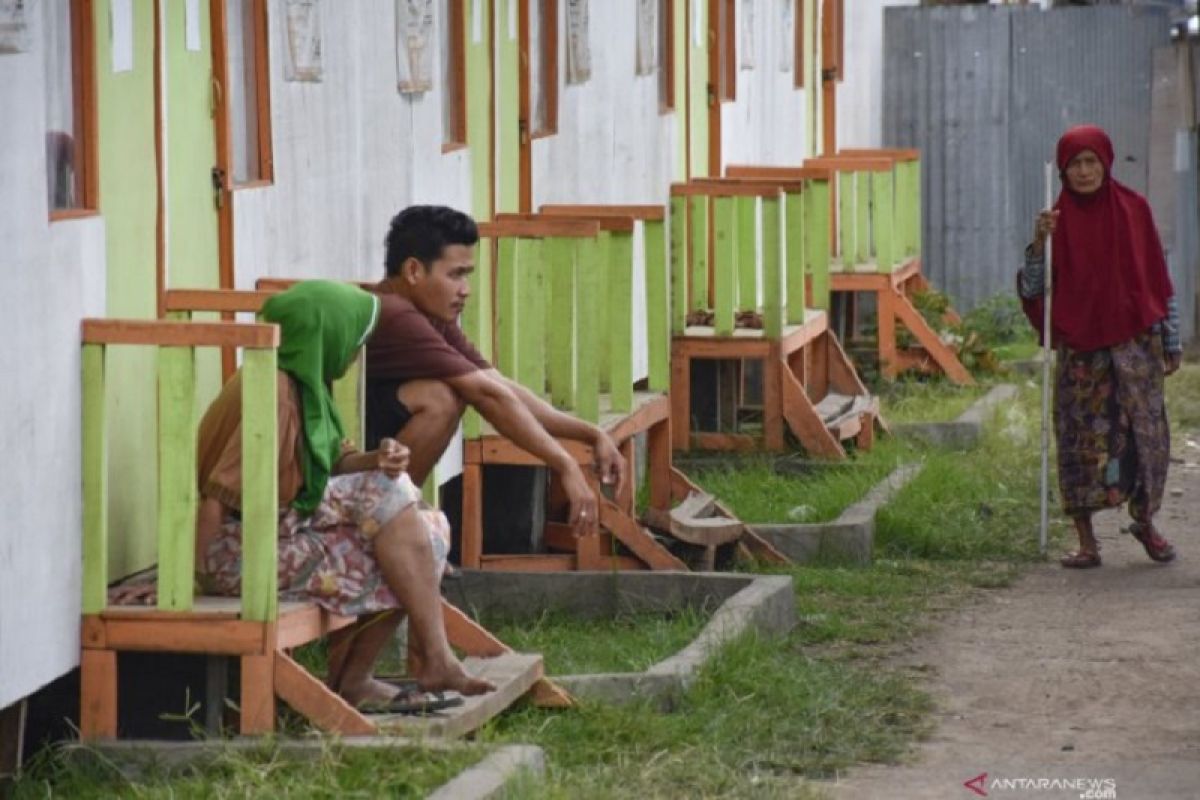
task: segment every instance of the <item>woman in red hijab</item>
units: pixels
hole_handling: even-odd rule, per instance
[[[1057,161],[1063,188],[1052,210],[1041,213],[1017,284],[1025,311],[1035,328],[1042,334],[1045,239],[1053,233],[1052,345],[1058,350],[1054,410],[1059,482],[1065,512],[1074,520],[1080,547],[1062,558],[1063,567],[1082,568],[1101,566],[1101,558],[1091,519],[1094,512],[1127,502],[1133,521],[1129,530],[1155,562],[1173,561],[1176,550],[1157,530],[1151,520],[1161,505],[1169,460],[1169,430],[1164,406],[1163,379],[1179,368],[1181,355],[1175,300],[1161,244],[1147,200],[1111,177],[1114,149],[1105,131],[1092,125],[1068,129],[1057,144]]]

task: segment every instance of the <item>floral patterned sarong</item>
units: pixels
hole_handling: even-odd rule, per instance
[[[384,581],[373,551],[373,539],[386,523],[420,499],[420,493],[406,474],[394,481],[379,470],[331,477],[319,507],[307,519],[291,508],[281,514],[278,536],[278,583],[281,600],[311,600],[329,611],[344,616],[355,616],[399,608],[400,604]],[[208,549],[204,562],[211,590],[224,595],[239,595],[241,586],[241,522],[231,518]],[[422,509],[420,515],[425,523],[434,555],[436,575],[441,576],[449,549],[450,533],[446,517],[435,509]]]
[[[1054,402],[1054,417],[1058,454],[1059,483],[1065,512],[1070,516],[1081,516],[1128,501],[1130,515],[1139,521],[1151,518],[1161,506],[1169,462],[1170,437],[1163,392],[1164,377],[1162,336],[1148,331],[1127,342],[1090,353],[1059,349]]]

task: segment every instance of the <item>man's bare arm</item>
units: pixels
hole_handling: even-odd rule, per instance
[[[503,379],[498,379],[493,372],[481,370],[446,379],[446,383],[468,404],[474,408],[505,437],[543,462],[561,478],[564,489],[571,503],[571,521],[581,533],[593,531],[597,520],[597,501],[579,466],[572,457],[543,426]]]
[[[505,384],[518,398],[551,436],[577,441],[591,445],[595,453],[597,469],[603,482],[613,486],[616,492],[620,492],[625,479],[626,465],[615,443],[604,431],[597,426],[558,410],[524,386],[504,376],[496,370],[491,370],[487,373]]]

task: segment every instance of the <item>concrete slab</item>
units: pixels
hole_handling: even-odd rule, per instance
[[[513,783],[543,775],[545,770],[545,755],[540,747],[529,745],[512,745],[500,748],[440,787],[428,796],[427,800],[486,800],[493,797],[506,796]]]
[[[876,511],[920,472],[921,464],[908,464],[898,468],[876,486],[861,500],[845,509],[835,521],[825,523],[787,524],[757,524],[750,527],[775,547],[797,563],[807,563],[819,558],[844,561],[859,564],[869,563],[872,557]]]
[[[893,432],[899,436],[919,439],[937,447],[953,449],[968,449],[976,444],[982,434],[983,425],[992,410],[1016,397],[1018,390],[1016,386],[1011,384],[999,384],[978,400],[953,421],[909,423],[892,425]]]

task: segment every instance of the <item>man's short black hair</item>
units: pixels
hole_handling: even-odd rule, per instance
[[[475,245],[479,238],[477,225],[469,215],[445,206],[415,205],[404,209],[392,219],[385,241],[385,272],[388,277],[396,276],[404,262],[411,257],[418,259],[428,271],[434,262],[442,256],[444,248],[448,245]]]

